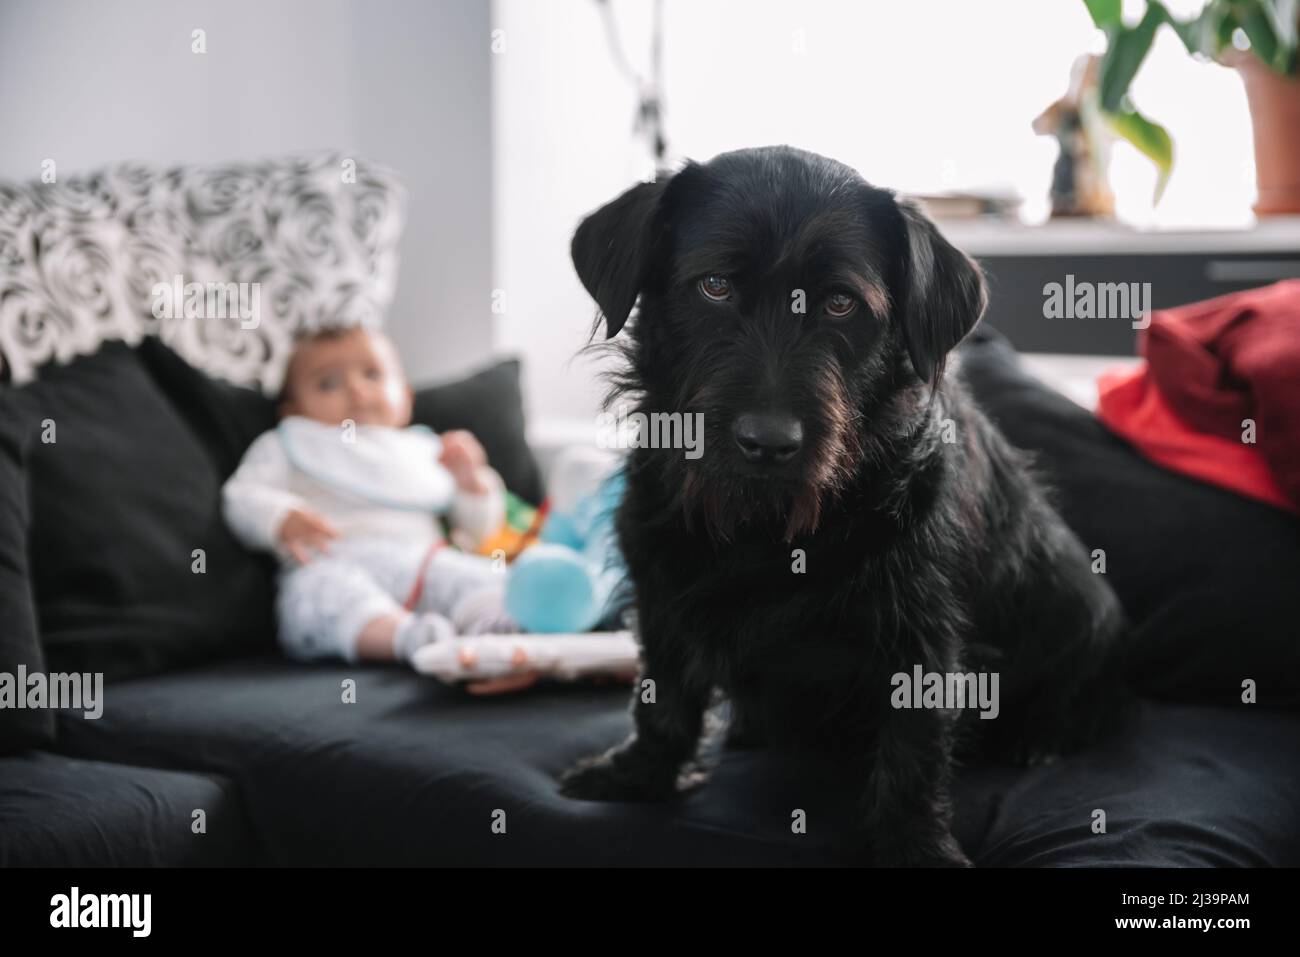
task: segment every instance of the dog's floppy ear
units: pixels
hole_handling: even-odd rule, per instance
[[[623,327],[645,282],[654,246],[656,214],[668,179],[662,178],[636,185],[584,219],[577,228],[571,243],[571,256],[581,282],[598,305],[606,321],[607,338],[611,338]]]
[[[906,237],[906,261],[903,273],[903,298],[900,311],[903,337],[916,374],[923,381],[936,383],[941,375],[948,352],[972,330],[982,316],[987,303],[987,290],[982,271],[974,261],[947,241],[928,217],[912,201],[898,200],[897,205],[903,220]]]

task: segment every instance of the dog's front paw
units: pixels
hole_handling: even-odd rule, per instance
[[[560,777],[560,792],[567,797],[583,800],[621,802],[654,802],[666,800],[678,792],[678,767],[666,767],[636,756],[634,751],[615,750],[582,760]]]

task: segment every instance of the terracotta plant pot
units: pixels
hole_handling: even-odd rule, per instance
[[[1293,76],[1282,76],[1269,69],[1256,56],[1245,54],[1233,58],[1231,64],[1243,78],[1252,119],[1258,191],[1258,200],[1254,207],[1256,215],[1300,214],[1300,80]]]

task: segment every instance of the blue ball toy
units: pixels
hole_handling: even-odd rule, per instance
[[[506,611],[527,631],[537,633],[576,633],[591,630],[611,613],[613,603],[626,574],[617,546],[612,517],[626,486],[620,459],[582,449],[561,457],[549,483],[551,509],[539,536],[539,543],[525,550],[510,566],[506,591]]]

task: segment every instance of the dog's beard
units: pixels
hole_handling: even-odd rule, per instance
[[[719,544],[734,540],[742,529],[753,530],[766,537],[787,542],[818,531],[826,507],[833,503],[860,465],[863,454],[859,416],[845,398],[844,389],[831,387],[822,392],[823,398],[820,437],[813,437],[804,452],[802,469],[797,475],[767,477],[684,464],[685,474],[680,477],[680,502],[688,530],[700,527],[711,540]]]
[[[759,478],[706,476],[696,469],[689,469],[682,484],[681,503],[687,529],[694,531],[698,525],[713,542],[724,543],[733,540],[741,528],[752,528],[771,537],[789,541],[799,535],[814,533],[820,522],[824,489],[819,485],[802,482],[780,483]]]

